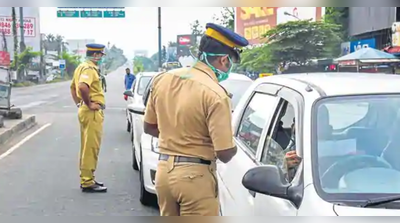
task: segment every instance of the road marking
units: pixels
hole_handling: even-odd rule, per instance
[[[25,143],[38,134],[44,130],[52,125],[53,124],[49,123],[47,124],[46,124],[34,132],[23,139],[19,142],[4,153],[0,155],[0,160],[1,160],[11,154]]]
[[[15,106],[22,109],[25,109],[38,106],[41,105],[45,104],[49,101],[38,101],[34,102],[27,104],[19,106]]]

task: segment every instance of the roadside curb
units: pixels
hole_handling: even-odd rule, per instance
[[[26,118],[24,118],[24,120],[13,126],[11,128],[0,134],[0,145],[2,145],[6,143],[9,140],[20,133],[24,132],[30,129],[36,125],[36,117],[35,115],[31,115]],[[5,124],[7,124],[7,122],[5,119]]]

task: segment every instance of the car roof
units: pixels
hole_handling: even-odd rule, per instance
[[[141,76],[152,77],[153,76],[160,73],[161,72],[142,72],[138,74]]]
[[[228,76],[230,77],[226,80],[244,80],[251,81],[253,80],[245,75],[236,73],[232,73]]]
[[[328,96],[343,95],[362,94],[395,93],[400,93],[400,75],[377,73],[334,73],[313,73],[291,74],[275,75],[268,77],[260,78],[256,81],[261,83],[272,82],[292,87],[296,89],[299,87],[298,83],[302,83],[307,85],[311,88],[320,92]]]

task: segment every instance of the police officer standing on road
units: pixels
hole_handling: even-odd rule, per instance
[[[156,188],[161,216],[219,216],[218,188],[216,174],[216,160],[218,159],[225,163],[229,162],[235,154],[237,150],[233,140],[233,133],[231,125],[231,102],[228,94],[218,83],[227,79],[234,63],[239,63],[240,59],[241,47],[248,46],[248,41],[244,38],[224,27],[214,24],[206,24],[206,34],[202,37],[199,49],[198,61],[193,67],[176,69],[156,76],[150,90],[150,94],[145,113],[144,131],[148,134],[159,138],[160,157],[156,177]]]
[[[105,45],[95,44],[87,44],[87,61],[83,62],[76,68],[71,85],[71,94],[74,101],[79,109],[78,116],[80,124],[81,138],[80,161],[80,170],[81,186],[82,192],[106,192],[107,190],[103,183],[95,181],[94,173],[97,167],[98,156],[101,143],[103,128],[105,101],[104,92],[101,83],[99,70],[98,66],[101,64],[104,53]]]

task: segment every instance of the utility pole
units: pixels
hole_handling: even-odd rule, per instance
[[[23,7],[19,7],[20,21],[20,51],[21,53],[25,50],[26,46],[25,48],[24,35],[24,20],[23,11]]]
[[[163,68],[162,67],[162,41],[161,34],[162,36],[161,31],[161,7],[158,7],[158,55],[159,69]]]

